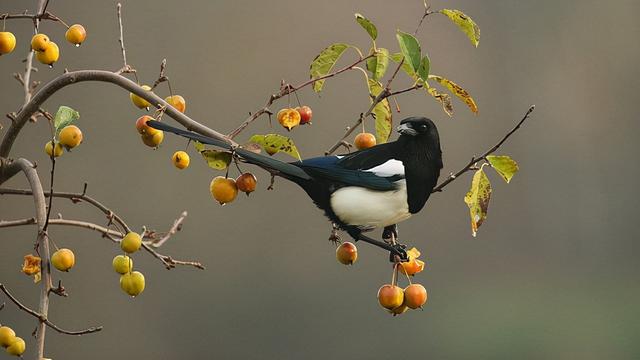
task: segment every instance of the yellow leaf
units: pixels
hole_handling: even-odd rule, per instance
[[[429,79],[432,79],[436,81],[441,85],[445,87],[451,91],[455,95],[466,104],[473,113],[478,113],[478,108],[474,100],[466,90],[457,84],[450,80],[437,75],[429,75]]]
[[[265,135],[254,135],[250,138],[249,142],[258,144],[262,146],[268,154],[272,155],[278,152],[283,152],[301,161],[300,155],[294,143],[290,138],[277,134],[267,134]]]
[[[444,93],[440,93],[434,88],[427,88],[427,92],[437,100],[440,102],[446,114],[450,117],[453,115],[453,107],[451,101],[451,99],[449,95]]]
[[[479,43],[480,35],[480,30],[476,23],[469,17],[460,10],[450,9],[444,9],[439,12],[446,16],[459,27],[459,29],[465,33],[468,37],[474,46],[477,47]]]
[[[486,157],[490,164],[503,179],[508,183],[514,175],[519,169],[518,165],[511,157],[507,156],[500,156],[490,155]]]
[[[41,270],[41,258],[33,255],[29,254],[24,256],[24,260],[22,268],[22,272],[29,276],[34,275],[40,272]]]
[[[392,129],[392,113],[388,99],[384,99],[376,105],[372,111],[375,117],[376,141],[379,144],[388,142]],[[370,95],[374,98],[378,96],[382,92],[383,88],[382,84],[377,81],[372,79],[368,79],[368,83]]]
[[[321,77],[328,74],[346,49],[350,47],[348,44],[339,43],[335,43],[324,49],[320,53],[312,62],[310,66],[310,78],[312,79]],[[314,82],[313,86],[313,90],[318,93],[322,90],[325,79]]]
[[[488,207],[492,189],[488,178],[481,167],[473,176],[471,187],[464,199],[465,202],[468,206],[470,211],[472,234],[475,238],[478,229],[486,218],[487,216]]]

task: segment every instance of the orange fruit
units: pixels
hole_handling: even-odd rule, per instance
[[[75,25],[70,26],[66,32],[65,37],[67,41],[78,46],[85,41],[87,34],[85,29],[82,25],[78,24],[73,24]]]
[[[45,51],[49,45],[50,41],[49,37],[45,34],[39,33],[40,34],[35,34],[32,38],[31,42],[31,46],[32,50],[39,51]]]
[[[172,159],[172,161],[175,167],[179,169],[184,169],[188,167],[190,163],[190,158],[188,154],[184,151],[177,151],[173,154]]]
[[[257,182],[257,178],[251,173],[244,173],[239,176],[235,181],[238,189],[248,195],[256,189]]]
[[[186,102],[184,98],[182,96],[178,95],[172,95],[174,96],[169,96],[164,100],[179,111],[183,113],[185,112],[186,108]]]
[[[73,125],[68,125],[61,130],[59,134],[59,143],[68,149],[74,148],[80,144],[83,139],[83,135],[81,131],[77,126]]]
[[[353,243],[349,242],[345,242],[336,248],[336,257],[339,262],[345,265],[352,265],[356,261],[358,256],[356,247]]]
[[[297,110],[289,108],[281,109],[277,114],[277,118],[279,123],[289,131],[294,127],[300,124],[301,119],[301,115]]]
[[[376,139],[374,135],[370,133],[363,132],[363,133],[358,134],[355,138],[354,144],[358,150],[361,150],[366,149],[372,147],[376,145]]]
[[[420,307],[426,303],[427,299],[427,292],[425,288],[420,284],[415,284],[415,283],[408,286],[404,289],[404,302],[408,307],[412,309],[416,309]]]
[[[399,307],[403,304],[404,296],[403,290],[400,287],[389,284],[386,284],[379,288],[377,296],[379,301],[380,305],[387,309],[391,310]]]
[[[74,266],[75,262],[75,255],[70,249],[62,248],[53,253],[51,257],[51,263],[57,270],[66,272],[70,270]]]
[[[14,49],[16,45],[16,39],[13,33],[9,32],[0,32],[0,55],[11,53]]]
[[[226,178],[221,176],[217,176],[211,181],[210,186],[210,191],[213,197],[222,205],[232,202],[237,197],[238,189],[235,180],[230,178]]]

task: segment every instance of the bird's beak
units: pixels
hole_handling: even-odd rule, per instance
[[[402,124],[398,126],[396,130],[401,134],[403,135],[407,135],[414,136],[418,134],[417,131],[410,127],[406,124]]]

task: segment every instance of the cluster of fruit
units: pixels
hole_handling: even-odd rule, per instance
[[[300,106],[302,107],[290,108],[285,108],[280,110],[277,114],[277,119],[279,123],[289,131],[294,127],[300,125],[311,124],[312,112],[311,108],[308,106]]]
[[[142,240],[140,235],[134,232],[128,232],[122,240],[120,244],[122,250],[127,254],[123,255],[118,255],[113,259],[112,264],[114,271],[121,275],[120,278],[120,286],[122,290],[130,296],[134,297],[142,293],[145,287],[145,277],[140,271],[133,271],[133,260],[129,255],[139,250],[142,244]]]
[[[58,135],[58,140],[50,141],[46,143],[44,148],[47,155],[51,157],[60,157],[63,153],[63,149],[65,148],[68,150],[72,149],[78,146],[83,140],[83,135],[81,131],[77,126],[73,125],[68,125],[62,129]]]
[[[42,33],[38,33],[32,37],[31,44],[31,49],[36,51],[36,57],[38,61],[51,67],[58,61],[60,53],[58,45],[55,42],[51,41],[47,35]],[[85,28],[79,24],[74,24],[68,28],[65,34],[66,41],[78,46],[86,39],[87,34]],[[15,49],[16,43],[16,38],[13,33],[4,31],[0,33],[0,55],[10,53]]]
[[[210,184],[210,191],[214,199],[218,201],[222,205],[234,201],[239,191],[245,192],[247,196],[256,189],[257,179],[252,173],[247,173],[242,174],[235,179],[221,176],[218,176],[213,179]]]
[[[17,356],[21,356],[25,352],[26,346],[25,341],[21,338],[16,336],[14,330],[7,326],[0,326],[0,345],[5,348],[7,353],[11,355]]]

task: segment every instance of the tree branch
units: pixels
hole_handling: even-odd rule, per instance
[[[15,297],[10,293],[4,284],[0,283],[0,289],[17,307],[36,318],[42,323],[48,326],[59,333],[77,336],[97,332],[103,330],[102,326],[88,328],[88,329],[77,331],[73,331],[65,330],[59,327],[46,318],[48,317],[43,314],[31,309],[24,305]],[[40,335],[40,331],[38,331],[38,336]]]
[[[432,193],[437,192],[441,192],[443,188],[456,179],[461,175],[468,171],[472,170],[476,167],[478,162],[482,160],[486,160],[486,156],[493,154],[509,137],[514,134],[529,117],[534,110],[536,105],[531,105],[521,120],[517,123],[515,127],[510,131],[495,145],[479,157],[474,157],[461,169],[455,173],[450,175],[440,184],[435,187],[432,191]]]

